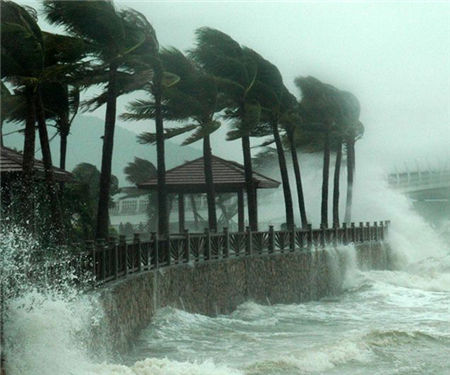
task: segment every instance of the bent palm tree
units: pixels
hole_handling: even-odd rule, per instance
[[[307,218],[302,182],[300,166],[297,153],[296,134],[299,131],[301,123],[301,119],[299,115],[295,97],[292,94],[288,93],[285,95],[286,101],[291,102],[285,107],[289,108],[283,115],[280,120],[280,122],[285,129],[287,141],[290,150],[296,183],[298,204],[299,206],[299,212],[301,220],[302,228],[307,228],[308,223]]]
[[[281,117],[290,109],[289,92],[283,84],[281,75],[277,67],[254,52],[253,57],[257,64],[257,78],[254,91],[258,101],[262,106],[262,122],[268,123],[276,145],[279,166],[282,182],[285,205],[286,219],[287,228],[291,231],[294,227],[294,219],[292,199],[284,151],[279,130],[279,125]],[[260,126],[259,132],[264,131],[264,127]]]
[[[24,145],[23,171],[24,175],[24,202],[29,200],[32,181],[35,141],[35,124],[37,120],[44,166],[45,179],[50,205],[51,218],[55,231],[55,240],[60,242],[64,240],[62,214],[60,204],[55,188],[55,183],[42,97],[42,87],[44,83],[61,77],[61,67],[47,64],[45,46],[43,35],[37,24],[36,15],[32,8],[24,8],[10,1],[1,2],[2,18],[2,78],[6,78],[16,86],[16,92],[24,95],[26,104],[25,138]],[[31,211],[28,206],[27,210]]]
[[[204,27],[196,30],[196,45],[191,54],[194,60],[207,72],[217,77],[220,90],[226,97],[227,108],[224,118],[231,120],[233,129],[228,134],[228,141],[241,138],[242,144],[248,206],[249,223],[252,230],[257,230],[258,222],[256,200],[256,192],[253,179],[253,173],[250,146],[250,136],[260,122],[261,107],[253,95],[252,90],[256,81],[257,69],[251,50],[242,47],[234,40],[224,33],[214,29]]]
[[[117,10],[111,1],[67,1],[45,0],[44,9],[48,20],[51,24],[63,26],[70,34],[85,39],[95,47],[95,54],[101,64],[95,67],[96,72],[106,75],[107,89],[102,98],[106,98],[105,131],[103,139],[102,161],[96,235],[97,238],[107,238],[108,234],[109,216],[108,210],[109,204],[109,197],[116,114],[116,100],[121,93],[119,89],[119,72],[132,73],[135,64],[139,64],[137,56],[145,57],[149,59],[155,55],[158,45],[155,33],[152,27],[143,15],[133,10]]]
[[[164,92],[164,115],[166,119],[178,121],[189,120],[192,124],[165,130],[165,139],[187,132],[194,131],[182,144],[187,145],[202,139],[203,143],[204,171],[207,194],[209,229],[217,231],[217,224],[215,194],[212,166],[212,156],[210,140],[210,135],[220,127],[221,123],[214,118],[214,114],[223,110],[223,101],[220,96],[215,78],[203,71],[191,60],[182,54],[179,50],[172,48],[161,51],[161,59],[165,69],[179,77],[177,84],[168,88]],[[156,139],[153,133],[146,133],[141,136],[141,140],[151,142]]]
[[[351,222],[351,214],[353,195],[353,187],[355,167],[355,142],[363,136],[364,132],[364,125],[359,121],[360,109],[360,105],[358,99],[351,93],[343,91],[340,95],[345,107],[345,112],[343,131],[342,137],[345,143],[347,154],[347,192],[344,222],[349,223]]]
[[[300,88],[302,95],[302,99],[300,103],[300,110],[303,121],[303,128],[320,132],[323,136],[323,162],[322,185],[321,218],[321,226],[328,227],[328,196],[329,170],[331,147],[330,141],[332,132],[336,130],[336,119],[340,110],[337,99],[337,89],[330,85],[325,84],[313,77],[297,77],[294,83]]]

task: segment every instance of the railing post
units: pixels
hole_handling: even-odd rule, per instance
[[[155,269],[159,268],[159,242],[158,233],[153,231],[152,236],[154,243],[154,253],[155,265]]]
[[[333,242],[334,246],[336,246],[341,242],[340,239],[340,229],[338,225],[334,225],[334,235]]]
[[[325,247],[326,243],[326,231],[327,229],[324,224],[320,224],[320,245],[323,249]]]
[[[109,246],[111,253],[112,251],[113,263],[113,271],[114,279],[117,279],[118,277],[118,262],[119,264],[118,255],[118,250],[117,241],[115,237],[111,236],[109,239]]]
[[[85,243],[87,254],[88,252],[88,258],[90,258],[92,263],[91,267],[93,267],[91,269],[93,277],[93,282],[95,285],[96,277],[97,279],[96,268],[96,253],[95,248],[94,241],[90,240],[87,240]]]
[[[204,260],[209,260],[211,255],[211,236],[209,228],[205,228],[205,247]]]
[[[378,224],[375,220],[374,225],[374,240],[377,241],[379,240],[379,235]]]
[[[275,243],[274,226],[272,225],[269,226],[268,239],[268,253],[274,253]]]
[[[250,226],[247,226],[246,229],[246,255],[252,255],[253,253],[253,249],[252,232]]]
[[[170,266],[172,262],[171,255],[171,245],[170,234],[167,234],[163,243],[164,250],[166,257],[167,266]]]
[[[361,222],[359,224],[359,232],[360,230],[359,237],[360,237],[359,240],[360,242],[364,242],[365,241],[364,228],[364,224],[365,223]]]
[[[367,233],[366,234],[366,240],[371,241],[372,239],[372,233],[371,229],[370,222],[366,222]]]
[[[313,235],[312,224],[307,224],[308,236],[307,235],[308,249],[310,250],[312,249],[313,241]]]
[[[379,234],[380,232],[379,238],[380,240],[384,240],[384,223],[385,222],[381,221],[379,223]]]
[[[98,239],[96,245],[96,250],[99,255],[100,253],[99,261],[100,259],[100,278],[99,276],[100,281],[104,281],[106,273],[106,266],[105,247],[105,240],[103,239]]]
[[[351,222],[351,237],[352,243],[356,243],[356,227],[354,222]]]
[[[189,263],[190,259],[190,234],[188,229],[186,229],[184,230],[185,236],[185,262],[188,263]]]
[[[229,232],[228,227],[224,227],[223,229],[224,241],[223,258],[228,258],[229,256],[229,244],[230,246]]]
[[[142,270],[142,251],[141,247],[140,234],[138,233],[134,233],[133,241],[136,253],[137,253],[137,257],[138,265],[137,263],[138,268],[138,272],[141,272]]]
[[[290,239],[290,251],[293,252],[295,251],[295,226],[289,231]]]
[[[389,228],[390,222],[388,219],[386,222],[385,220],[385,238],[387,238],[389,232]]]
[[[348,232],[347,223],[345,222],[341,225],[343,226],[342,231],[343,229],[342,243],[345,245],[349,244],[348,243]]]
[[[119,245],[122,250],[123,248],[123,255],[122,257],[123,261],[124,275],[126,276],[128,273],[128,252],[126,240],[126,236],[124,235],[120,235],[119,238]]]

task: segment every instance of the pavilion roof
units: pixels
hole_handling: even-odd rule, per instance
[[[167,190],[171,192],[198,192],[196,193],[206,192],[206,188],[203,157],[187,162],[166,172],[166,182]],[[212,160],[213,178],[216,192],[235,192],[245,188],[245,177],[244,166],[236,162],[223,159],[213,155]],[[280,184],[280,182],[253,171],[253,181],[257,189],[266,188],[277,188]],[[156,189],[157,185],[157,178],[155,177],[146,182],[139,184],[138,187],[144,189]]]
[[[9,174],[18,174],[22,173],[23,154],[19,152],[9,148],[2,146],[0,148],[1,152],[0,159],[0,171],[2,176]],[[72,181],[72,174],[62,169],[55,167],[53,167],[56,182],[57,181]],[[44,173],[44,163],[40,160],[34,159],[34,168],[38,175],[38,176],[42,176]]]

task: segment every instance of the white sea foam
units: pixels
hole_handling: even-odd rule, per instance
[[[294,368],[301,371],[300,373],[314,373],[326,371],[351,361],[356,361],[362,363],[367,363],[373,359],[373,354],[366,344],[361,341],[342,340],[341,342],[330,345],[322,346],[315,346],[308,349],[290,353],[289,355],[282,355],[267,361],[254,363],[246,368],[248,375],[255,373],[259,374],[269,370],[275,370],[290,369]]]
[[[88,332],[90,326],[95,325],[95,318],[97,314],[93,300],[87,297],[71,300],[58,295],[34,291],[31,291],[10,301],[5,328],[7,344],[7,365],[8,373],[12,375],[61,375],[77,373],[82,374],[87,373],[90,361],[87,357],[86,339],[89,339]]]
[[[201,362],[196,362],[176,361],[165,359],[152,359],[148,358],[144,360],[136,362],[133,366],[130,367],[118,365],[110,365],[106,364],[95,366],[94,370],[92,374],[99,375],[245,375],[240,370],[234,369],[224,365],[215,364],[212,360]]]

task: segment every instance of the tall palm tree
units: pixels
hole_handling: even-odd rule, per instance
[[[256,190],[254,184],[250,145],[250,136],[260,122],[261,107],[253,94],[252,90],[256,81],[257,69],[252,50],[242,47],[227,34],[215,29],[204,27],[196,30],[196,44],[191,54],[195,61],[207,72],[217,77],[220,89],[226,97],[227,107],[224,118],[232,122],[233,129],[228,134],[228,140],[241,139],[243,154],[247,196],[249,223],[252,230],[257,230],[258,224],[256,198]]]
[[[289,105],[294,103],[288,101],[289,93],[283,83],[281,75],[277,67],[254,52],[253,57],[257,64],[257,77],[254,91],[258,101],[261,105],[263,110],[261,120],[269,125],[271,134],[273,135],[276,147],[284,195],[287,229],[294,229],[294,219],[292,199],[283,145],[279,130],[280,119],[291,109]],[[259,131],[265,131],[262,126]]]
[[[302,182],[300,164],[298,159],[296,139],[297,134],[300,130],[301,122],[295,96],[294,96],[287,91],[283,99],[289,104],[285,104],[285,107],[289,109],[284,113],[280,120],[280,122],[285,130],[286,138],[291,155],[296,183],[298,204],[302,228],[306,228],[308,224]]]
[[[98,73],[106,74],[107,89],[103,95],[106,99],[105,130],[103,140],[102,161],[96,235],[97,238],[106,238],[108,234],[109,216],[108,210],[109,204],[109,197],[116,114],[116,100],[121,93],[119,89],[119,72],[132,72],[138,57],[150,60],[156,53],[158,45],[155,33],[151,25],[142,14],[130,9],[117,10],[112,1],[103,0],[93,1],[68,1],[44,0],[44,9],[47,19],[51,24],[63,26],[70,35],[82,38],[92,44],[95,48],[94,52],[100,64],[95,67]]]
[[[334,139],[335,141],[336,156],[334,177],[333,200],[333,226],[339,226],[339,191],[340,173],[343,143],[346,142],[347,150],[347,197],[345,222],[350,222],[350,218],[352,196],[352,192],[354,169],[354,143],[356,139],[362,136],[364,129],[359,120],[360,108],[359,102],[355,96],[349,92],[339,90],[336,95],[340,108],[337,118],[337,127]]]
[[[204,172],[207,192],[208,214],[208,222],[210,230],[217,231],[216,204],[212,165],[212,154],[210,140],[210,135],[220,127],[220,122],[214,118],[215,114],[223,109],[224,102],[218,90],[216,79],[211,75],[201,70],[192,59],[187,58],[181,51],[174,48],[161,50],[161,59],[165,69],[179,77],[179,82],[175,85],[168,88],[163,92],[164,104],[164,117],[169,120],[182,121],[190,121],[188,125],[181,127],[165,129],[165,139],[187,132],[194,131],[182,144],[187,145],[203,139]],[[141,135],[140,139],[145,142],[152,143],[156,140],[155,133],[146,133]]]
[[[44,168],[44,173],[48,196],[50,201],[50,210],[52,221],[55,230],[54,239],[60,242],[64,240],[62,213],[60,203],[56,191],[52,162],[42,96],[42,87],[46,82],[58,79],[61,75],[61,67],[47,64],[44,38],[43,34],[37,24],[36,12],[31,8],[24,8],[10,1],[5,1],[1,3],[2,15],[2,77],[7,79],[16,86],[17,93],[21,93],[25,98],[27,112],[26,116],[23,166],[24,180],[24,200],[28,203],[32,182],[35,140],[35,122],[37,121]],[[30,212],[30,207],[25,209]]]
[[[36,21],[36,15],[32,12],[31,8],[24,8],[11,1],[1,1],[1,10],[2,45],[1,54],[1,78],[9,80],[15,87],[23,93],[26,103],[26,116],[24,137],[23,158],[24,197],[27,201],[30,196],[30,189],[32,186],[35,146],[35,122],[34,95],[36,78],[43,69],[43,44],[42,35]]]
[[[360,104],[357,98],[352,93],[344,91],[340,91],[340,99],[344,108],[342,112],[342,138],[346,148],[347,154],[347,189],[346,204],[344,222],[349,223],[351,222],[351,214],[353,194],[353,187],[355,167],[355,142],[363,136],[364,132],[364,125],[359,121],[360,111]]]
[[[325,84],[313,77],[296,77],[295,84],[301,89],[302,97],[300,104],[300,110],[303,121],[303,127],[308,130],[312,130],[320,132],[323,137],[323,162],[322,185],[321,216],[321,225],[328,228],[328,197],[329,175],[329,170],[331,147],[331,140],[332,132],[336,130],[336,119],[340,110],[337,98],[337,89],[330,85]]]
[[[60,137],[60,168],[65,169],[66,165],[67,141],[71,125],[79,109],[80,103],[80,85],[86,78],[88,64],[82,61],[88,54],[92,52],[89,44],[85,42],[82,38],[56,34],[47,32],[43,32],[43,37],[45,45],[45,64],[48,66],[59,67],[61,71],[57,78],[45,83],[42,88],[42,95],[46,118],[53,121]]]
[[[127,107],[128,112],[122,114],[121,118],[126,121],[136,121],[153,119],[155,123],[155,133],[145,132],[138,138],[141,143],[155,143],[157,151],[157,187],[158,197],[157,201],[158,205],[158,231],[160,235],[168,235],[169,231],[169,215],[168,198],[166,186],[165,148],[164,139],[171,137],[167,134],[178,130],[168,129],[164,130],[164,117],[166,113],[163,101],[164,90],[178,83],[179,77],[174,74],[165,71],[159,51],[156,56],[143,61],[143,67],[148,67],[151,63],[154,68],[154,72],[152,80],[145,82],[139,87],[151,98],[147,99],[138,99],[130,102]]]

